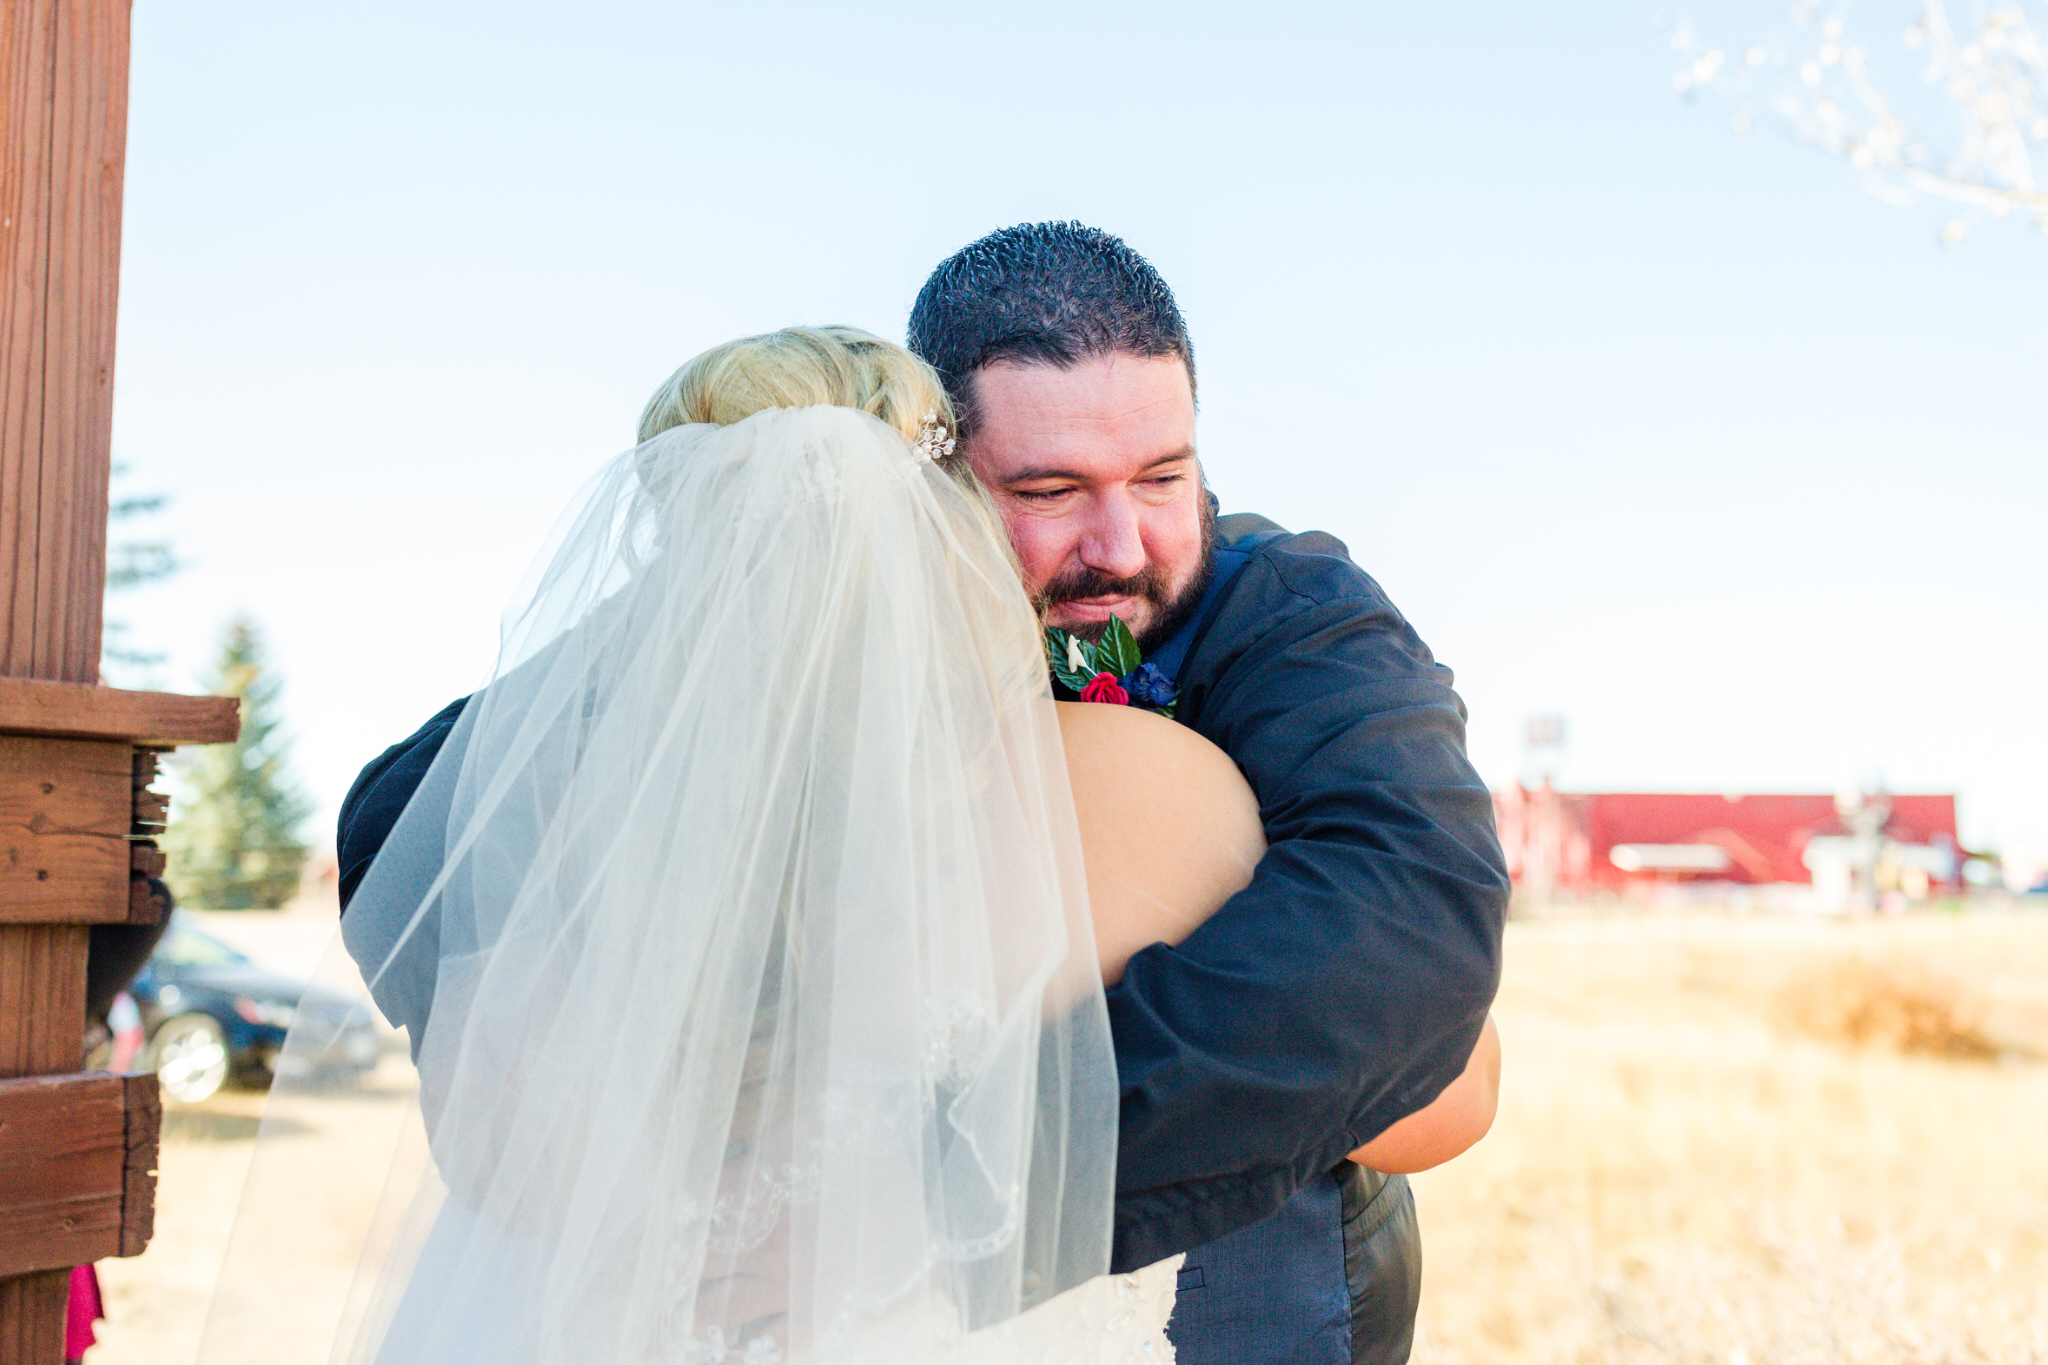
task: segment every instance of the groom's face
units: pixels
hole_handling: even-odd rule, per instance
[[[1195,410],[1188,370],[1180,359],[1111,354],[1064,369],[1048,364],[997,363],[977,371],[972,380],[980,424],[964,450],[970,465],[992,494],[1023,568],[1027,590],[1043,605],[1050,623],[1090,636],[1102,630],[1113,612],[1148,646],[1155,644],[1183,617],[1200,591],[1207,561],[1207,506],[1194,445]]]

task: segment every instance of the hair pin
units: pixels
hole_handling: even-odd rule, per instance
[[[925,415],[918,436],[913,444],[915,448],[925,459],[935,462],[948,458],[955,448],[955,440],[947,428],[939,423],[935,411],[928,411]]]

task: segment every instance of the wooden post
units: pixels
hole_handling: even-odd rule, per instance
[[[0,0],[0,262],[6,271],[0,296],[0,569],[8,578],[0,604],[0,675],[87,683],[97,681],[104,587],[112,390],[126,124],[129,6],[126,0]]]
[[[0,0],[0,1365],[60,1365],[70,1267],[107,1255],[138,1254],[149,1238],[158,1123],[154,1079],[75,1075],[82,1061],[85,962],[91,924],[130,918],[130,872],[162,867],[151,839],[162,813],[137,756],[179,742],[232,738],[234,702],[122,693],[99,687],[129,43],[129,0]]]

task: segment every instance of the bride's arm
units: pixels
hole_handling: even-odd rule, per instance
[[[1463,1153],[1485,1136],[1495,1117],[1499,1089],[1500,1045],[1497,1031],[1490,1014],[1464,1070],[1430,1105],[1398,1121],[1367,1144],[1349,1153],[1350,1160],[1369,1169],[1390,1174],[1407,1174],[1429,1169]]]

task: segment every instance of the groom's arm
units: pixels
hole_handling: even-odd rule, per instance
[[[1464,711],[1450,678],[1379,589],[1328,535],[1289,537],[1260,547],[1230,585],[1181,669],[1181,718],[1223,748],[1245,772],[1258,798],[1270,845],[1250,885],[1178,947],[1154,946],[1135,956],[1109,999],[1122,1088],[1115,1265],[1122,1270],[1208,1241],[1274,1213],[1300,1184],[1431,1102],[1467,1065],[1497,986],[1508,884],[1486,789],[1464,755]]]
[[[362,770],[344,799],[337,822],[337,854],[340,904],[345,914],[348,903],[449,736],[470,699],[464,696],[449,704],[406,739],[388,749]]]

